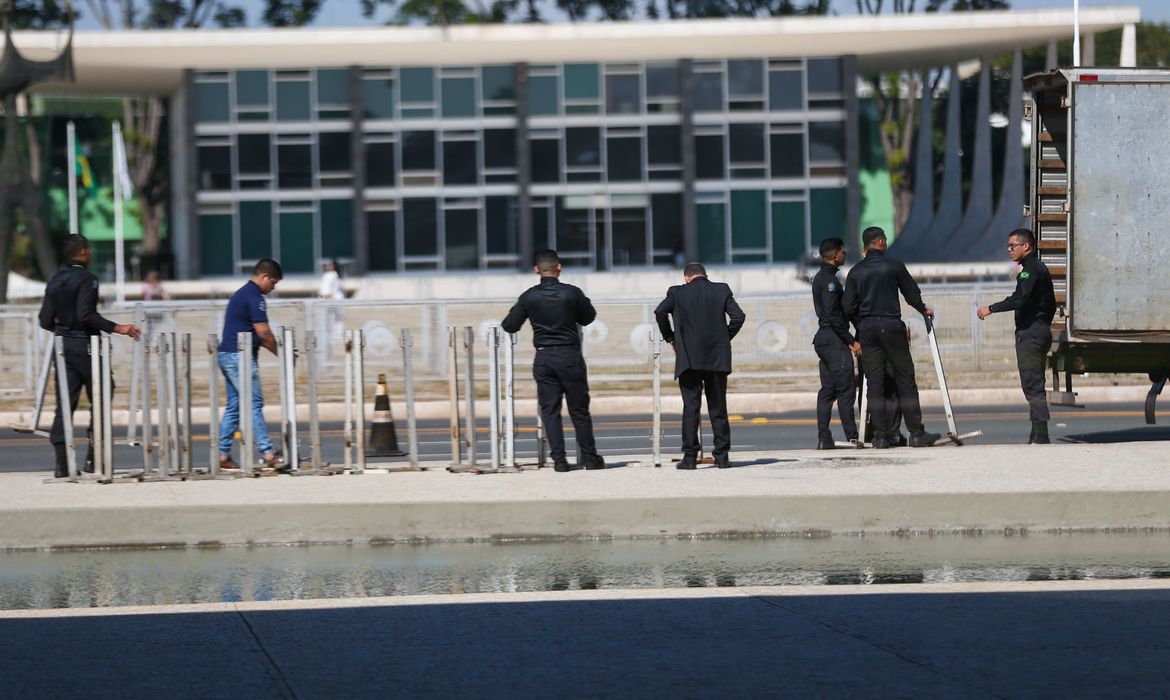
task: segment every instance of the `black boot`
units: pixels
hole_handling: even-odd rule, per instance
[[[1048,431],[1048,426],[1047,421],[1032,421],[1032,433],[1030,439],[1030,444],[1050,444],[1051,442]]]
[[[67,478],[69,475],[67,455],[67,448],[65,444],[59,444],[53,443],[56,458],[55,471],[54,476],[58,478]]]
[[[928,432],[923,428],[911,433],[909,440],[909,444],[911,448],[929,447],[934,445],[942,436],[937,433]]]

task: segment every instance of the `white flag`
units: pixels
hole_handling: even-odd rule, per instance
[[[130,177],[126,152],[121,130],[119,123],[115,122],[113,126],[113,145],[114,167],[114,176],[118,179],[123,199],[132,199],[134,188]]]

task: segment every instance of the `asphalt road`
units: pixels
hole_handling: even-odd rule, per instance
[[[1078,442],[1170,441],[1170,410],[1158,414],[1161,425],[1145,426],[1141,404],[1098,404],[1086,409],[1054,408],[1050,429],[1053,441]],[[811,449],[816,443],[815,414],[811,411],[772,414],[745,414],[732,417],[732,462],[736,452]],[[1011,444],[1025,442],[1030,428],[1026,407],[1021,405],[956,408],[956,421],[960,434],[981,429],[984,435],[970,440],[970,444]],[[651,422],[649,414],[617,417],[595,417],[595,435],[602,455],[651,455]],[[0,472],[51,471],[53,454],[46,438],[22,434],[4,427],[0,431]],[[430,461],[450,458],[449,429],[445,421],[419,421],[420,460]],[[516,444],[517,459],[523,462],[535,462],[537,447],[532,419],[520,419]],[[341,464],[343,441],[340,423],[322,425],[323,460]],[[663,416],[663,460],[679,456],[678,415]],[[196,467],[207,465],[209,452],[205,425],[194,428],[193,461]],[[142,448],[118,445],[114,459],[120,467],[137,468],[142,464]],[[926,409],[925,420],[928,430],[946,432],[945,417],[939,409]],[[487,420],[482,420],[477,429],[479,463],[488,459]],[[407,449],[405,420],[397,421],[399,448]],[[570,462],[574,454],[573,431],[567,416],[565,420]],[[307,426],[301,426],[301,457],[307,456]],[[406,458],[369,457],[370,462],[406,462]],[[713,444],[704,416],[703,445]],[[275,441],[279,442],[278,425],[269,423]],[[838,423],[833,424],[838,439],[844,438]],[[115,439],[125,438],[124,428],[115,431]]]

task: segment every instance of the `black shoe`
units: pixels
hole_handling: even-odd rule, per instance
[[[696,470],[696,459],[694,455],[684,455],[680,461],[676,464],[676,468],[680,470]]]
[[[908,443],[906,436],[902,435],[901,433],[897,433],[895,437],[890,440],[891,447],[906,447]]]
[[[1048,429],[1047,421],[1032,421],[1032,432],[1029,439],[1029,444],[1051,444]]]
[[[594,455],[596,456],[586,458],[585,469],[590,470],[601,470],[606,469],[606,464],[603,458],[599,455]]]
[[[722,469],[726,469],[731,467],[732,465],[729,460],[729,455],[723,455],[715,457],[715,464],[717,468]]]
[[[836,446],[834,440],[831,438],[819,438],[816,448],[818,450],[830,450],[835,449]]]
[[[563,458],[559,459],[554,459],[554,470],[557,472],[567,472],[571,471],[575,468],[569,464],[566,459]]]
[[[928,432],[924,430],[919,431],[911,434],[909,442],[911,448],[930,447],[942,437],[941,434]]]
[[[871,444],[874,449],[889,449],[891,445],[887,437],[881,436],[875,436]]]

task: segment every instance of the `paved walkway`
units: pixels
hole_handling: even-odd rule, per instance
[[[90,484],[44,483],[44,474],[0,474],[0,548],[216,543],[347,542],[394,540],[660,536],[741,533],[950,531],[1065,528],[1170,527],[1170,466],[1162,443],[1117,443],[1104,445],[999,446],[948,446],[925,449],[805,451],[733,454],[734,469],[675,470],[631,465],[647,456],[610,459],[611,469],[558,474],[550,469],[498,475],[457,475],[444,471],[158,483]]]
[[[949,698],[1166,697],[1166,659],[1170,657],[1170,584],[1164,581],[1074,582],[700,589],[660,591],[577,591],[351,600],[248,603],[113,609],[0,612],[0,635],[6,648],[0,667],[0,688],[11,698],[201,698],[497,697],[518,698],[595,697],[945,697]]]

